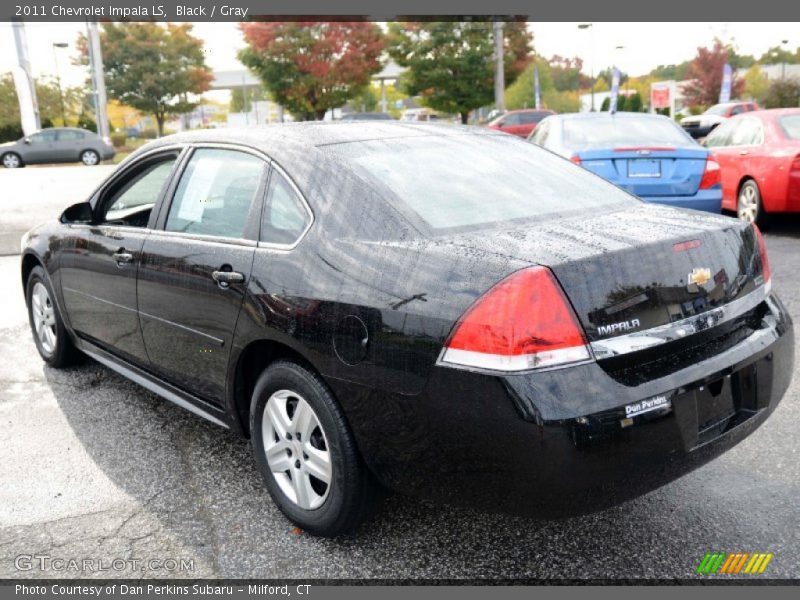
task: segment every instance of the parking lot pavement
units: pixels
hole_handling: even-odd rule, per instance
[[[378,515],[355,535],[335,540],[318,539],[298,531],[274,508],[255,468],[247,442],[185,412],[93,362],[60,372],[42,366],[28,330],[16,257],[0,258],[0,357],[0,568],[0,577],[182,577],[405,578],[522,578],[691,577],[705,552],[774,552],[768,571],[772,577],[800,577],[800,435],[800,378],[796,378],[781,406],[760,430],[721,458],[658,491],[602,513],[560,521],[533,520],[430,504],[397,496],[388,497]],[[793,315],[800,315],[800,222],[787,220],[767,234],[775,285]],[[180,572],[157,567],[132,570],[128,561],[122,571],[20,570],[14,566],[17,556],[38,554],[56,558],[103,561],[108,569],[111,559],[193,560],[193,570]]]

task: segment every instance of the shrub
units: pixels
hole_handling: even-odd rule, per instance
[[[119,132],[114,132],[110,135],[113,146],[116,148],[120,148],[124,146],[127,140],[127,134],[123,130]]]

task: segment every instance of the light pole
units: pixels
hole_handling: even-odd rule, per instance
[[[785,56],[783,61],[782,59],[782,79],[785,79],[785,73],[786,67]],[[781,44],[786,47],[786,51],[788,51],[788,46],[789,40],[785,39],[781,41]]]
[[[617,58],[617,63],[616,67],[621,70],[621,64],[623,61],[624,56],[623,52],[625,49],[625,45],[617,45],[615,48],[621,58]],[[629,81],[630,77],[628,76],[625,83],[625,94],[627,98],[629,90]]]
[[[59,48],[63,49],[68,47],[68,44],[64,42],[53,42],[52,44],[55,68],[56,72],[57,83],[59,91],[60,105],[62,121],[62,126],[66,127],[65,106],[59,67],[56,49]]]
[[[494,84],[495,98],[495,106],[498,111],[503,112],[505,111],[504,93],[505,89],[504,72],[504,49],[503,30],[504,24],[501,20],[496,20],[493,25],[495,70]]]
[[[595,111],[594,93],[595,91],[594,66],[593,47],[593,28],[592,30],[590,40],[590,66],[591,88],[591,112]],[[577,25],[579,29],[584,30],[591,29],[594,25],[591,23],[582,23]]]

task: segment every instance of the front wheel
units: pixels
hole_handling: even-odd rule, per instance
[[[759,188],[755,181],[751,180],[747,180],[742,185],[740,189],[737,201],[737,216],[742,220],[749,223],[755,223],[762,226],[765,219],[765,214]]]
[[[97,165],[101,161],[98,153],[93,150],[86,150],[81,153],[81,161],[84,165],[91,166]]]
[[[20,156],[12,152],[8,152],[2,156],[2,163],[5,168],[19,168],[23,166]]]
[[[55,301],[53,291],[42,267],[38,266],[31,271],[26,286],[26,295],[30,324],[37,349],[43,360],[53,367],[58,368],[68,366],[76,362],[80,354],[73,344],[67,332]]]
[[[257,381],[251,403],[250,428],[255,458],[271,496],[283,513],[301,528],[317,535],[334,536],[353,530],[369,515],[376,502],[377,487],[363,463],[341,409],[327,386],[317,374],[296,362],[278,361],[267,368]]]

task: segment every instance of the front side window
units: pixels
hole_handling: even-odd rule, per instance
[[[267,201],[262,222],[261,235],[261,241],[271,244],[290,246],[297,242],[304,232],[311,218],[298,195],[286,179],[278,172],[274,170],[270,183]]]
[[[731,145],[731,136],[736,126],[736,122],[732,121],[726,121],[715,128],[707,137],[705,141],[706,147],[722,147]]]
[[[34,134],[29,137],[30,142],[34,144],[49,143],[56,141],[56,132],[51,130],[46,130]]]
[[[170,156],[157,160],[137,172],[119,186],[115,190],[105,203],[105,212],[101,221],[106,224],[112,224],[145,227],[148,223],[151,211],[158,199],[176,160],[176,156]]]
[[[170,207],[165,229],[169,231],[190,233],[230,238],[243,238],[250,212],[264,179],[266,163],[254,155],[234,150],[206,148],[195,150],[181,178]]]

